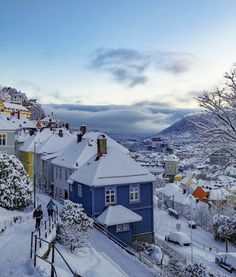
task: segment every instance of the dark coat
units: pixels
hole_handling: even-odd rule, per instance
[[[43,217],[43,213],[41,209],[36,209],[33,214],[33,218],[38,218],[42,219]]]

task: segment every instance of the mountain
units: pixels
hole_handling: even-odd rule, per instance
[[[203,113],[192,113],[194,114],[187,115],[170,126],[160,132],[158,135],[162,135],[170,138],[176,136],[189,135],[193,135],[193,136],[197,135],[200,130],[200,128],[193,123],[199,123],[204,122],[203,116],[202,118]]]

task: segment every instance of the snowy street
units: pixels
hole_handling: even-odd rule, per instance
[[[232,276],[229,272],[215,264],[215,256],[216,252],[225,252],[225,243],[217,241],[215,241],[212,234],[202,229],[201,227],[197,226],[197,228],[192,230],[193,238],[193,258],[194,262],[201,262],[207,265],[214,271],[219,271],[227,275]],[[155,232],[158,237],[164,240],[166,234],[177,231],[176,228],[176,224],[181,223],[181,232],[183,232],[189,236],[190,239],[191,235],[191,229],[189,228],[187,220],[181,216],[178,220],[168,215],[167,211],[162,210],[156,207],[154,211],[155,223]],[[171,242],[167,242],[169,246],[176,250],[185,256],[190,263],[191,260],[191,246],[180,246]],[[235,252],[236,248],[229,245],[229,252]],[[211,246],[211,252],[209,249]]]
[[[17,277],[28,277],[32,276],[37,277],[41,277],[48,276],[38,270],[33,268],[33,264],[30,258],[30,236],[31,232],[34,228],[35,221],[32,219],[32,215],[30,212],[28,219],[20,224],[16,224],[8,228],[4,233],[0,235],[0,246],[1,252],[5,254],[0,256],[0,267],[1,277],[10,277],[8,276]]]

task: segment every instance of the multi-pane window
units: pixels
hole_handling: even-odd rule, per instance
[[[62,168],[59,168],[59,179],[62,180]]]
[[[69,170],[65,169],[65,179],[67,182],[68,178],[68,171]]]
[[[130,185],[129,190],[129,198],[130,202],[135,202],[140,201],[140,186],[138,185]]]
[[[105,205],[111,205],[116,203],[116,191],[115,187],[109,187],[105,189]]]
[[[6,145],[6,134],[0,134],[0,145]]]
[[[82,197],[82,185],[78,184],[78,196],[81,197]]]
[[[120,224],[116,225],[116,231],[119,232],[129,230],[129,223],[123,223],[125,224]]]
[[[58,167],[55,167],[55,174],[57,180],[58,177]]]

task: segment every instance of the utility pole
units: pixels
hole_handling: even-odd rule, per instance
[[[189,196],[190,200],[190,202],[191,208],[190,206],[190,211],[191,225],[190,223],[191,227],[191,263],[193,263],[193,243],[192,230],[192,226],[193,228],[192,223],[193,223],[192,220],[193,222],[192,217],[192,197],[193,199],[192,195]]]

